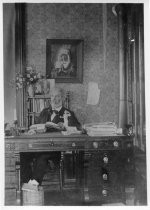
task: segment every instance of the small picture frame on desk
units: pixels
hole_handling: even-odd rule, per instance
[[[53,88],[52,83],[50,79],[40,79],[35,85],[35,95],[43,95],[47,97],[47,96],[51,97],[49,96],[50,92],[50,88],[51,90]],[[55,87],[55,84],[54,85]]]
[[[42,95],[43,93],[42,84],[42,80],[39,80],[35,85],[35,93],[34,91],[35,95]]]
[[[78,40],[72,39],[74,40],[66,39],[47,39],[46,42],[46,75],[47,79],[54,79],[58,83],[82,83],[83,77],[83,40]]]

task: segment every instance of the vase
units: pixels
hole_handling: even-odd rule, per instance
[[[34,86],[33,85],[29,85],[28,88],[27,92],[28,90],[28,95],[29,97],[33,97],[34,95]]]

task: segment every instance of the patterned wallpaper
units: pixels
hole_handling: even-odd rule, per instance
[[[84,41],[83,79],[83,83],[81,84],[59,83],[58,86],[62,87],[65,91],[70,90],[71,92],[71,108],[75,113],[81,123],[95,122],[112,121],[118,122],[119,89],[118,51],[117,17],[114,16],[112,12],[112,5],[108,4],[106,9],[105,18],[107,22],[103,22],[104,14],[103,5],[94,3],[86,4],[81,3],[77,4],[44,3],[43,4],[37,3],[27,4],[26,25],[26,29],[27,41],[26,45],[27,51],[27,65],[35,65],[37,70],[45,73],[46,69],[46,39],[67,39],[65,38],[74,39],[83,39]],[[97,82],[101,91],[100,96],[100,102],[96,105],[87,105],[87,89],[89,81]],[[105,24],[105,34],[103,30]]]

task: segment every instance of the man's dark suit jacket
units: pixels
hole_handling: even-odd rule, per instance
[[[69,113],[70,111],[71,116],[68,117],[68,126],[76,126],[79,130],[81,127],[81,126],[76,117],[74,113],[75,112],[73,112],[68,109],[64,107],[63,106],[59,112],[57,112],[57,113],[53,120],[52,121],[54,123],[64,122],[63,116],[66,109]],[[53,113],[53,111],[51,107],[47,108],[43,109],[43,110],[40,114],[40,116],[36,119],[36,123],[45,123],[49,121],[50,122],[51,122],[51,116]]]

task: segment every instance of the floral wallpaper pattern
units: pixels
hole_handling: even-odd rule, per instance
[[[64,3],[31,3],[27,4],[26,19],[26,32],[27,40],[26,44],[27,54],[27,66],[36,65],[37,71],[45,73],[46,71],[46,39],[83,39],[84,41],[83,79],[83,83],[81,84],[60,83],[57,85],[61,87],[66,91],[71,90],[71,108],[75,113],[81,123],[95,122],[112,121],[118,123],[119,89],[118,51],[118,42],[117,21],[117,17],[114,16],[112,12],[112,4],[107,5],[107,25],[105,33],[106,34],[105,43],[103,41],[103,4],[91,3]],[[87,90],[89,81],[97,82],[101,91],[99,104],[93,106],[86,104],[87,98]],[[105,61],[104,60],[104,43],[106,50]],[[105,62],[105,68],[104,67],[104,62]]]

